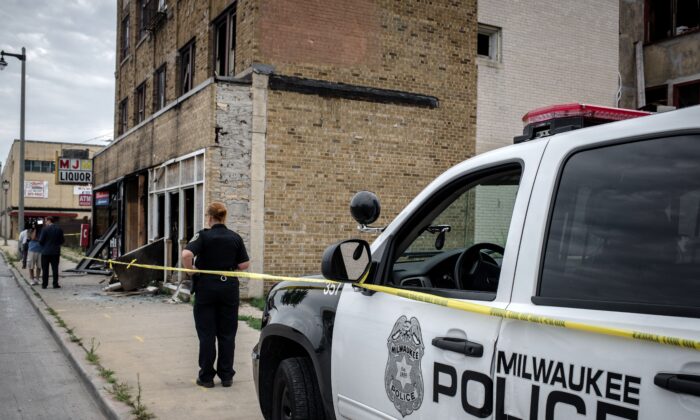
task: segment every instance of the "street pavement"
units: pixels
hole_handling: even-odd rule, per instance
[[[0,419],[6,420],[23,419],[100,419],[105,418],[83,383],[25,295],[17,284],[4,260],[0,257]]]
[[[166,296],[134,296],[120,297],[102,292],[108,277],[100,275],[86,275],[62,271],[75,266],[75,262],[62,258],[60,264],[62,289],[34,287],[48,305],[53,308],[89,349],[94,339],[101,364],[107,369],[114,370],[116,379],[127,383],[136,391],[139,381],[142,388],[142,402],[159,419],[226,418],[245,420],[262,419],[252,375],[251,353],[260,332],[239,321],[234,364],[236,372],[232,388],[222,388],[217,378],[215,388],[207,389],[196,386],[198,345],[191,304],[186,303],[172,304]],[[241,305],[241,313],[260,317],[260,311],[247,305]],[[19,270],[26,276],[26,270]]]

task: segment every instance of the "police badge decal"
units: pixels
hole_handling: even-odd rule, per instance
[[[421,361],[424,354],[424,345],[420,325],[416,317],[412,317],[409,322],[406,316],[401,316],[396,322],[387,341],[388,357],[385,373],[385,388],[389,400],[393,402],[394,406],[404,417],[419,409],[422,403],[424,392],[423,379],[421,369]]]

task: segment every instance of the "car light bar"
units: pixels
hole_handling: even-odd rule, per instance
[[[544,107],[533,110],[525,114],[522,119],[525,125],[541,122],[557,118],[570,117],[584,117],[610,121],[610,122],[650,115],[650,112],[625,109],[577,103],[569,103],[567,104],[561,104]]]
[[[522,135],[514,137],[514,143],[519,143],[564,132],[606,123],[650,115],[650,112],[576,103],[568,103],[544,107],[533,110],[524,115],[522,119],[525,124]]]

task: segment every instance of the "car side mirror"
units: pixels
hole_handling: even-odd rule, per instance
[[[324,277],[330,280],[354,282],[360,280],[369,268],[371,261],[371,253],[369,245],[366,241],[358,239],[352,239],[339,242],[328,247],[324,252],[322,259],[321,270]]]

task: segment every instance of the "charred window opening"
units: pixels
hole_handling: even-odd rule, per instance
[[[180,50],[180,94],[184,94],[192,89],[194,80],[195,62],[195,41],[193,40]]]
[[[145,120],[146,106],[146,83],[144,82],[137,87],[135,97],[135,123],[138,124]]]
[[[700,30],[700,0],[647,0],[646,7],[646,42],[653,42],[695,31]]]
[[[236,14],[235,7],[223,13],[214,23],[214,38],[215,44],[214,55],[214,66],[215,74],[221,76],[233,76],[235,71],[236,28]]]
[[[700,104],[700,80],[696,80],[691,82],[680,84],[674,86],[674,105],[678,108],[682,108]]]
[[[128,117],[127,110],[128,104],[128,99],[126,98],[120,102],[119,107],[119,117],[117,130],[119,135],[123,134],[127,131]]]
[[[645,89],[645,96],[647,105],[668,105],[668,89],[667,85],[661,85],[659,86],[649,87]]]
[[[155,9],[156,3],[154,0],[140,0],[139,9],[139,39],[145,37],[150,29],[150,24],[156,11]]]
[[[166,65],[164,64],[159,68],[157,69],[154,75],[154,111],[157,111],[164,107],[166,102],[166,95],[165,91],[166,87]]]

